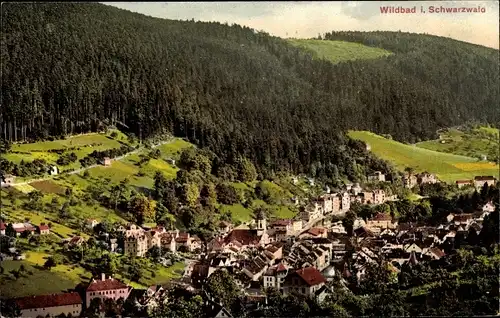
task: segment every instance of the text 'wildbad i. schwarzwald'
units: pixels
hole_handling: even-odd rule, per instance
[[[379,8],[382,14],[400,14],[423,13],[486,13],[486,8],[481,6],[471,7],[455,7],[433,6],[429,6],[425,7],[420,5],[420,10],[417,10],[417,6],[410,7],[394,6],[384,6]]]

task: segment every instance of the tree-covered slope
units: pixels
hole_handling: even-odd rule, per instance
[[[289,169],[299,172],[307,171],[312,165],[331,172],[338,168],[341,174],[357,168],[353,160],[361,150],[360,144],[348,142],[342,130],[361,129],[392,134],[397,140],[410,141],[432,137],[438,128],[459,124],[471,118],[492,122],[498,118],[498,72],[497,51],[451,40],[426,36],[395,33],[360,33],[359,38],[346,40],[360,42],[365,37],[396,54],[380,59],[333,64],[327,61],[314,59],[311,53],[290,45],[287,41],[237,25],[157,19],[95,3],[6,4],[2,5],[2,109],[0,115],[0,134],[4,139],[15,140],[95,130],[101,126],[113,123],[144,138],[165,130],[188,139],[199,146],[209,148],[218,156],[214,168],[233,162],[241,155],[253,160],[260,172]]]

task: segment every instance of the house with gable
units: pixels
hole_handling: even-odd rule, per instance
[[[366,227],[370,230],[375,232],[379,232],[383,229],[395,229],[397,226],[397,221],[393,222],[392,218],[390,215],[382,213],[378,213],[373,217],[366,222]]]
[[[37,227],[37,231],[39,235],[45,235],[50,234],[50,227],[44,223],[42,223]]]
[[[291,272],[285,279],[282,286],[283,294],[287,295],[293,292],[295,292],[305,296],[315,297],[317,291],[321,289],[325,284],[326,280],[323,276],[319,270],[313,267],[305,267]]]
[[[263,285],[265,289],[272,288],[279,290],[282,288],[285,279],[288,274],[289,269],[283,262],[278,264],[267,269],[267,270],[263,276]]]
[[[125,301],[128,297],[132,288],[128,286],[122,282],[116,279],[112,278],[106,278],[105,274],[102,274],[101,280],[92,279],[87,288],[85,294],[85,301],[87,309],[90,305],[91,301],[95,298],[100,298],[103,302],[106,298],[110,298],[116,300],[123,298]]]

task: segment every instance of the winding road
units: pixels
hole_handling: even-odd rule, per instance
[[[81,168],[67,172],[62,173],[58,175],[53,175],[42,178],[32,179],[25,181],[17,183],[13,183],[12,186],[17,186],[26,185],[31,183],[40,181],[49,180],[55,177],[62,175],[66,175],[77,174],[82,172],[86,170],[101,166],[101,167],[104,165],[99,164],[95,164],[93,165]],[[111,159],[113,160],[111,161],[121,160],[133,154],[135,154],[145,149],[147,149],[143,146],[136,149],[121,156],[116,157]],[[151,148],[155,148],[173,141],[172,137],[171,139],[164,141],[161,142],[152,146]]]

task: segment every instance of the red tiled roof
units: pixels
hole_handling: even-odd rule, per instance
[[[228,243],[236,241],[242,244],[243,245],[255,245],[259,243],[260,242],[260,238],[261,237],[257,236],[257,231],[253,230],[243,229],[235,229],[226,237],[225,242]]]
[[[279,272],[285,271],[288,269],[281,263],[279,263],[276,268],[276,271]]]
[[[93,280],[89,285],[86,291],[88,292],[91,291],[104,291],[109,290],[124,289],[128,288],[128,286],[120,281],[112,278],[111,279],[99,280]]]
[[[378,214],[374,216],[371,220],[372,221],[391,221],[392,219],[393,218],[389,215],[382,213],[378,213]]]
[[[47,230],[49,230],[50,229],[48,225],[42,224],[44,225],[40,225],[39,228],[40,231]]]
[[[309,286],[313,286],[321,283],[325,283],[326,281],[322,274],[315,268],[313,267],[308,267],[297,270],[296,272]]]
[[[440,258],[445,256],[446,254],[440,249],[436,247],[434,247],[430,249],[431,252],[437,256],[440,257]]]
[[[472,183],[472,180],[458,180],[457,179],[456,184],[463,184]]]
[[[322,228],[312,228],[310,229],[306,232],[315,236],[318,236],[326,232],[326,229]]]
[[[71,305],[82,304],[82,300],[80,296],[77,292],[70,292],[72,293],[50,294],[46,295],[30,296],[26,297],[18,298],[14,300],[18,305],[21,310],[40,308],[54,307]]]
[[[4,222],[0,221],[0,230],[5,230],[6,228],[6,226]]]

